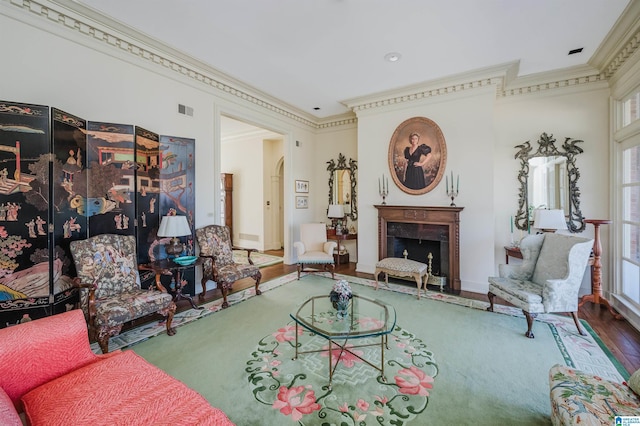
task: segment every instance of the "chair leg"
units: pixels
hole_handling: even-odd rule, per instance
[[[579,321],[577,312],[573,311],[575,312],[571,312],[572,317],[580,335],[584,336],[588,335],[587,334],[583,329],[581,326]]]
[[[493,312],[494,310],[494,302],[495,294],[488,292],[488,297],[490,305],[487,309],[487,311]]]
[[[103,326],[93,331],[95,338],[101,349],[103,354],[108,354],[109,339],[113,336],[118,335],[121,331],[123,324],[119,324],[114,326]]]
[[[302,270],[304,266],[302,264],[298,263],[297,266],[297,279],[300,280],[301,270]]]
[[[227,299],[228,294],[229,292],[228,288],[224,287],[222,287],[222,292],[223,298],[222,309],[224,309],[228,307],[229,305]]]
[[[534,319],[537,317],[537,313],[533,313],[533,314],[523,310],[523,314],[525,315],[527,321],[528,329],[526,333],[525,334],[526,337],[530,338],[534,338],[534,334],[532,332],[532,328]]]
[[[172,323],[174,315],[176,310],[176,306],[174,302],[172,302],[169,310],[167,314],[166,325],[167,335],[172,336],[176,334],[176,329],[172,327]]]
[[[261,295],[262,293],[260,289],[258,287],[260,283],[262,276],[262,275],[259,271],[254,278],[255,278],[256,282],[255,287],[255,291],[256,295]]]
[[[108,352],[109,337],[111,337],[106,333],[99,332],[95,334],[97,335],[96,339],[103,354],[107,354]]]
[[[208,280],[209,279],[204,278],[203,277],[201,281],[202,289],[202,293],[200,293],[199,297],[203,299],[205,297],[206,289],[206,284]]]
[[[327,264],[325,267],[326,270],[327,266],[330,266],[331,270],[330,271],[332,279],[335,279],[334,273],[335,271],[335,265],[333,264]]]

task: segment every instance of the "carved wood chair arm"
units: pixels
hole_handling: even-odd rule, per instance
[[[89,283],[83,282],[79,277],[75,277],[72,282],[73,287],[81,289],[88,289],[87,305],[88,321],[92,327],[93,323],[96,313],[95,294],[97,287],[97,282]]]
[[[246,248],[242,247],[232,246],[232,250],[237,250],[246,251],[247,253],[247,257],[249,264],[254,265],[253,261],[251,258],[251,253],[254,252],[258,252],[258,250],[254,248]]]

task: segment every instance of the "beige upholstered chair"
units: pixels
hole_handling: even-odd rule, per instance
[[[586,334],[580,325],[577,314],[578,308],[578,295],[593,244],[593,240],[574,236],[552,233],[527,236],[521,242],[520,247],[523,257],[522,263],[518,265],[499,265],[499,277],[489,277],[489,289],[488,296],[490,303],[489,311],[493,311],[494,297],[496,296],[522,309],[527,321],[528,329],[525,335],[530,338],[534,337],[532,330],[533,321],[538,313],[570,312],[581,336]]]
[[[115,234],[101,234],[82,240],[71,241],[70,248],[76,268],[78,277],[74,279],[74,286],[81,288],[81,299],[82,307],[88,319],[89,331],[98,343],[103,353],[108,353],[109,338],[120,333],[124,323],[154,313],[158,313],[166,317],[166,328],[168,336],[175,335],[175,330],[172,326],[172,321],[176,308],[172,295],[163,288],[157,289],[151,288],[147,290],[141,288],[138,273],[135,237]]]
[[[294,247],[297,257],[297,265],[298,279],[300,279],[301,272],[316,272],[316,270],[305,270],[305,265],[313,265],[322,266],[324,271],[329,271],[334,279],[334,271],[335,267],[333,253],[338,244],[334,241],[327,242],[326,227],[324,223],[310,223],[300,225],[300,241],[294,242]]]

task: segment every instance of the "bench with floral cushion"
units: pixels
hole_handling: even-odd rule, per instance
[[[640,416],[640,398],[636,392],[640,391],[640,370],[635,372],[627,383],[618,383],[562,365],[554,365],[549,372],[551,408],[551,419],[553,425],[614,425],[616,416]]]
[[[385,283],[388,288],[388,276],[391,275],[397,277],[413,277],[416,282],[417,288],[417,297],[419,300],[423,285],[426,293],[428,275],[429,277],[427,264],[404,258],[384,258],[376,263],[374,277],[376,280],[376,291],[378,288],[378,276],[382,271],[385,275]]]

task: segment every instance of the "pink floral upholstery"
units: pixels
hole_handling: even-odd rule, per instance
[[[90,328],[104,353],[108,353],[108,341],[110,337],[119,334],[124,323],[156,312],[167,317],[167,333],[172,336],[175,332],[171,325],[176,306],[171,295],[166,292],[153,289],[144,290],[140,288],[136,258],[136,245],[134,236],[103,234],[83,240],[72,241],[70,247],[78,275],[76,285],[81,288],[81,297],[82,307],[89,319]]]
[[[201,297],[204,297],[206,290],[206,284],[209,280],[214,281],[222,292],[223,296],[223,308],[228,307],[227,296],[234,283],[240,279],[251,278],[255,280],[255,290],[257,295],[262,294],[258,287],[262,276],[258,267],[254,265],[250,257],[251,253],[257,250],[233,247],[230,236],[228,227],[217,225],[210,225],[196,230],[196,235],[200,251],[199,256],[204,259],[203,266],[202,290]],[[233,250],[247,250],[249,264],[243,264],[235,263],[233,259]]]

